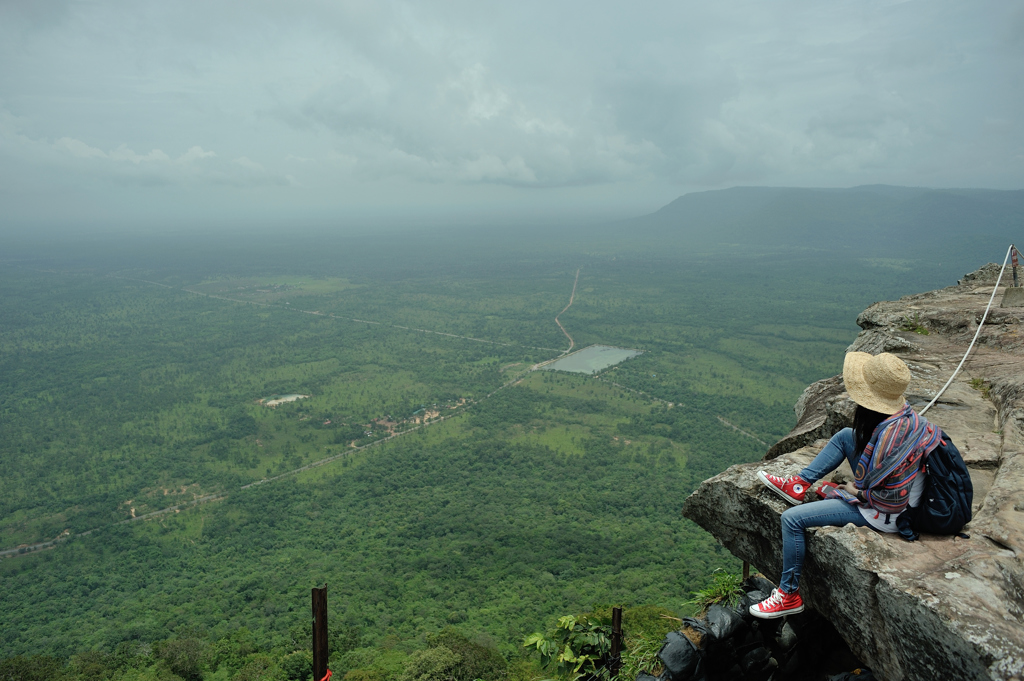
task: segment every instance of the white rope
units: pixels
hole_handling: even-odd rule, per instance
[[[965,354],[949,379],[927,406],[918,413],[923,416],[936,402],[953,381],[958,374],[975,344],[979,336],[981,330],[986,320],[1003,275],[1011,253],[1015,247],[1011,244],[1006,253],[999,275],[980,323],[972,340]]]

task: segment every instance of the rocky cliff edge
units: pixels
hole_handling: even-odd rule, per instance
[[[965,457],[974,483],[974,518],[965,530],[970,539],[924,536],[918,543],[852,526],[810,530],[801,590],[806,603],[831,621],[861,660],[887,681],[953,679],[1024,679],[1024,307],[999,307],[1005,291],[999,290],[975,348],[960,374],[926,416],[950,435]],[[845,393],[841,375],[808,386],[796,406],[798,422],[793,431],[770,449],[762,462],[735,466],[704,482],[686,501],[682,512],[715,536],[732,553],[777,581],[781,571],[780,515],[788,505],[766,490],[755,476],[759,468],[780,476],[796,474],[824,445],[828,437],[851,423],[854,406]],[[872,305],[857,318],[861,333],[847,351],[891,352],[906,361],[914,375],[906,396],[918,410],[934,397],[959,363],[981,319],[999,268],[989,265],[963,278],[956,286]],[[838,481],[853,477],[846,463],[832,478]]]

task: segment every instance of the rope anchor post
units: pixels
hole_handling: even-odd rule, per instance
[[[622,611],[621,607],[613,607],[612,612],[611,658],[609,664],[609,671],[612,678],[618,676],[622,663],[621,654],[623,638],[623,634],[621,626],[622,615]]]
[[[313,662],[313,678],[318,681],[329,681],[330,675],[328,668],[328,632],[327,609],[327,584],[320,588],[312,587],[312,640]]]

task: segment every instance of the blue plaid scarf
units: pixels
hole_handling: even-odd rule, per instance
[[[855,486],[864,492],[870,506],[881,513],[897,514],[903,511],[908,503],[911,484],[922,466],[923,459],[938,446],[942,433],[941,429],[919,416],[909,405],[905,404],[904,408],[878,425],[858,461],[855,473]]]

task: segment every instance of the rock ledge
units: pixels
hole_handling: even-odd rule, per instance
[[[961,373],[926,417],[952,436],[967,461],[975,487],[973,522],[966,529],[971,539],[926,536],[914,543],[854,526],[815,529],[808,532],[808,554],[800,589],[806,603],[830,620],[861,660],[887,681],[950,679],[1024,679],[1024,308],[999,308],[1000,290],[976,347]],[[840,375],[809,386],[796,406],[798,425],[767,452],[764,462],[735,466],[706,481],[685,501],[683,513],[710,532],[730,551],[777,581],[781,572],[780,515],[787,505],[765,489],[755,476],[760,468],[780,476],[795,474],[823,447],[827,438],[850,423],[854,406],[845,394]],[[959,362],[984,312],[998,268],[989,264],[952,287],[872,305],[857,318],[863,330],[849,350],[895,353],[908,363],[913,375],[907,398],[918,409],[932,399]],[[834,478],[851,477],[846,464]]]

